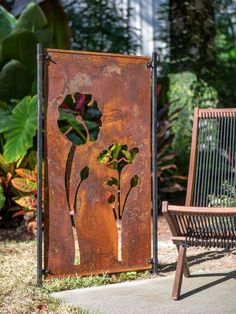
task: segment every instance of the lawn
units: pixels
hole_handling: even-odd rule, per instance
[[[49,293],[58,291],[114,283],[129,280],[133,280],[152,277],[148,271],[140,272],[133,271],[125,273],[111,275],[105,274],[101,276],[75,277],[45,281],[42,289],[36,288],[36,241],[26,233],[22,232],[16,234],[16,231],[0,230],[0,314],[37,313],[57,313],[61,314],[72,313],[86,313],[86,312],[58,302],[54,299],[50,298]],[[200,272],[204,271],[217,272],[220,270],[227,270],[234,269],[236,260],[236,250],[200,249],[188,248],[188,258],[191,272]],[[159,261],[162,276],[171,275],[175,268],[175,263],[177,255],[176,249],[170,240],[171,239],[170,232],[164,219],[160,216],[159,223]]]
[[[0,230],[0,289],[0,314],[37,313],[56,313],[60,314],[69,313],[86,313],[83,311],[58,302],[48,295],[52,292],[90,286],[101,285],[140,278],[146,278],[151,275],[147,272],[131,272],[114,275],[93,276],[81,278],[77,277],[60,279],[56,279],[44,282],[43,289],[36,288],[36,240],[31,238],[25,234],[20,234],[18,241],[14,240],[4,239],[6,235],[2,236],[2,231]],[[11,237],[14,238],[15,236],[12,232]]]
[[[36,240],[26,239],[23,241],[18,242],[14,241],[4,241],[0,243],[0,314],[37,313],[56,313],[60,314],[69,313],[83,313],[83,312],[67,305],[62,304],[49,297],[47,290],[44,290],[36,288]]]

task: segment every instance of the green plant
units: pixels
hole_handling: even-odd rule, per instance
[[[43,43],[44,47],[58,47],[55,43],[55,29],[52,24],[49,24],[45,15],[39,5],[32,2],[28,4],[18,19],[17,19],[8,12],[0,5],[0,23],[1,27],[0,36],[0,46],[1,50],[0,59],[0,99],[8,102],[12,99],[20,99],[25,96],[31,94],[35,94],[36,68],[36,46],[37,42]],[[64,31],[68,26],[64,24]],[[61,25],[61,30],[63,33],[63,29]]]
[[[222,193],[221,195],[213,194],[208,196],[209,200],[209,206],[218,207],[235,207],[236,205],[236,189],[233,185],[228,183],[228,181],[225,181],[222,185]]]
[[[36,152],[31,151],[28,155],[16,163],[17,162],[13,162],[9,164],[5,161],[4,157],[0,153],[0,199],[2,202],[0,208],[1,225],[2,223],[6,226],[17,226],[22,219],[23,216],[27,222],[27,228],[31,230],[31,231],[35,231],[35,224],[36,202],[36,174],[35,170],[36,160]],[[28,167],[26,168],[21,168],[19,167]]]
[[[16,176],[11,180],[11,185],[16,189],[19,196],[15,196],[13,199],[16,204],[20,206],[21,209],[14,214],[12,217],[23,216],[26,221],[28,231],[32,233],[36,233],[37,227],[36,221],[37,201],[37,184],[36,186],[37,179],[37,175],[35,170],[31,170],[22,168],[15,169]]]
[[[0,133],[2,133],[4,137],[5,142],[4,147],[4,158],[6,163],[16,162],[26,155],[29,148],[33,147],[33,139],[36,133],[37,123],[37,97],[35,96],[33,97],[27,96],[20,101],[14,108],[10,114],[10,110],[1,112],[4,114],[0,117]]]
[[[172,123],[172,129],[175,136],[172,144],[172,148],[177,154],[179,160],[178,164],[181,172],[185,175],[188,168],[190,149],[190,142],[191,144],[193,113],[195,107],[206,108],[215,108],[218,104],[218,95],[216,90],[205,82],[197,77],[193,72],[184,72],[182,73],[168,75],[169,79],[169,85],[168,98],[170,103],[169,112],[169,118],[176,109],[181,109],[177,118]]]
[[[175,136],[172,130],[172,125],[176,120],[181,109],[177,109],[171,114],[167,118],[169,107],[168,103],[159,108],[157,116],[158,120],[157,127],[157,133],[158,153],[157,157],[158,171],[157,175],[158,177],[159,204],[162,200],[166,199],[166,195],[168,194],[185,190],[184,184],[187,178],[176,174],[178,170],[176,164],[176,160],[177,154],[171,150],[171,146]],[[158,97],[159,100],[160,93]]]
[[[4,194],[4,190],[1,184],[0,187],[0,210],[4,207],[6,199],[5,195]]]

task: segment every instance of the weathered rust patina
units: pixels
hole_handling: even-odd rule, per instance
[[[108,273],[151,268],[147,261],[151,256],[151,193],[150,130],[151,115],[150,110],[150,70],[147,66],[148,58],[142,57],[54,50],[48,48],[47,53],[51,59],[47,64],[45,70],[46,105],[45,120],[46,199],[45,218],[45,268],[50,271],[50,276],[60,276],[72,274],[86,275],[104,273]],[[79,211],[74,214],[74,221],[79,241],[80,255],[80,265],[74,265],[75,246],[65,186],[65,169],[71,144],[65,135],[61,133],[57,122],[59,113],[58,109],[66,95],[75,93],[88,94],[93,96],[97,103],[102,114],[100,132],[97,140],[76,147],[71,165],[70,186],[70,203],[73,198],[80,175],[80,171],[86,166],[90,168],[89,176],[81,185],[79,195]],[[121,221],[122,233],[122,260],[118,260],[118,235],[116,223],[112,210],[107,201],[107,187],[106,183],[110,178],[115,176],[115,170],[98,163],[97,156],[114,143],[127,145],[129,149],[135,147],[139,150],[134,162],[123,169],[121,191],[128,191],[131,177],[138,175],[139,181],[127,200],[125,211]],[[125,193],[121,194],[121,202],[123,205]]]

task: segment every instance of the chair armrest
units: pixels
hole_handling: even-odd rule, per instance
[[[224,216],[232,215],[236,215],[236,207],[220,207],[222,208],[216,207],[201,207],[185,206],[171,205],[165,204],[163,208],[167,211],[169,212],[176,213],[202,214],[207,215],[226,215]]]

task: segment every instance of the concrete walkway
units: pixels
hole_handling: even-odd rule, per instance
[[[159,277],[151,279],[128,282],[117,284],[98,287],[87,288],[55,293],[52,294],[53,297],[81,308],[89,311],[89,313],[120,314],[135,314],[139,313],[146,314],[179,314],[183,313],[188,314],[221,314],[236,313],[236,271],[231,270],[220,273],[210,273],[194,274],[189,278],[184,278],[182,288],[182,298],[178,301],[172,301],[171,296],[173,280],[173,276],[165,277]]]

